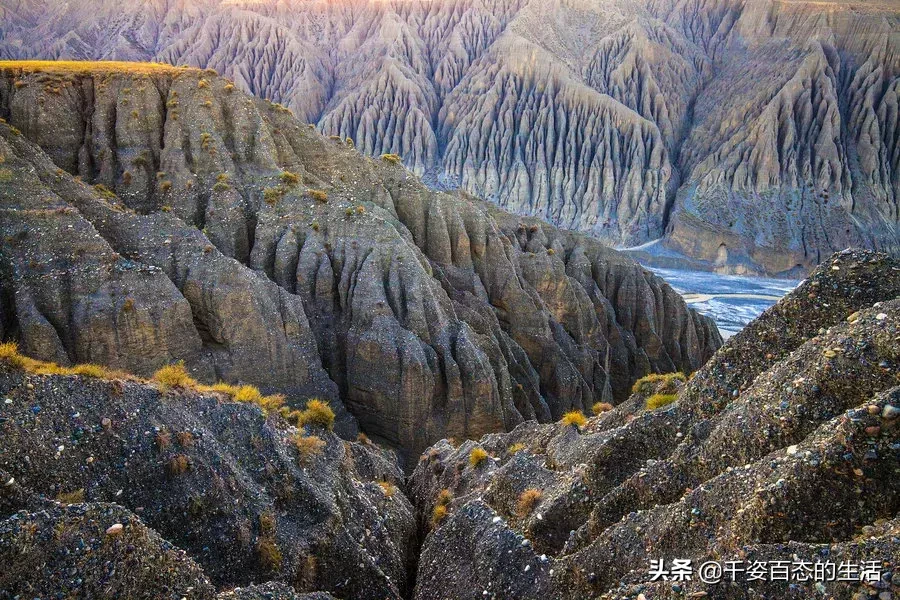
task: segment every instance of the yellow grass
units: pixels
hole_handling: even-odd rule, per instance
[[[198,383],[194,378],[190,376],[185,367],[183,362],[179,362],[163,367],[153,374],[153,380],[157,382],[162,390],[166,391],[172,388],[195,389],[198,387]]]
[[[586,424],[587,420],[585,416],[581,411],[575,410],[564,413],[561,421],[563,425],[568,426],[574,425],[580,428]]]
[[[322,427],[331,430],[333,426],[335,418],[334,413],[328,404],[318,399],[312,399],[307,402],[306,407],[298,416],[298,426],[312,425]]]
[[[61,61],[39,60],[2,60],[0,64],[0,70],[15,70],[27,73],[39,72],[84,74],[89,73],[120,73],[125,72],[133,74],[180,73],[200,70],[187,67],[177,67],[165,64],[155,63],[112,61]]]
[[[516,507],[516,513],[520,518],[524,518],[531,514],[534,509],[540,501],[542,497],[542,490],[531,488],[524,491],[519,497]]]
[[[596,402],[592,408],[592,412],[596,415],[598,415],[611,410],[614,408],[612,404],[603,402]]]
[[[646,403],[646,407],[648,410],[652,410],[672,404],[677,398],[677,394],[654,394],[647,399]]]
[[[325,441],[317,436],[306,436],[302,434],[297,434],[292,439],[294,445],[298,451],[301,463],[306,463],[315,456],[322,454],[326,445]]]
[[[472,467],[476,468],[482,464],[487,458],[488,454],[483,448],[479,447],[475,447],[470,453],[469,458],[469,462]]]

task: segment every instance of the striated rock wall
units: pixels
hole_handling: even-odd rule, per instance
[[[3,250],[4,336],[18,338],[27,354],[60,362],[96,362],[144,374],[179,359],[202,381],[246,382],[287,394],[292,404],[317,395],[330,401],[339,415],[339,431],[353,435],[356,427],[414,452],[445,436],[472,437],[511,428],[525,419],[551,420],[568,410],[626,398],[632,381],[650,371],[693,371],[703,364],[722,342],[713,322],[694,313],[666,283],[595,240],[530,219],[520,219],[466,195],[435,192],[390,160],[364,158],[344,140],[326,138],[294,119],[287,109],[248,97],[211,72],[155,66],[99,65],[1,68],[0,76],[0,157]]]
[[[695,569],[705,561],[877,561],[880,571],[876,581],[769,581],[761,584],[770,597],[801,599],[824,593],[840,598],[899,590],[891,570],[898,559],[898,460],[900,389],[897,385],[900,265],[883,254],[846,252],[832,256],[800,287],[733,338],[692,379],[643,382],[628,401],[587,421],[583,426],[524,423],[511,432],[454,445],[443,439],[423,456],[410,480],[409,493],[428,532],[420,558],[414,597],[420,599],[493,595],[506,598],[596,598],[689,597],[746,598],[760,590],[745,577],[708,584],[696,577],[685,583],[652,582],[650,558],[691,558]],[[653,409],[646,402],[657,394],[672,394],[672,403]],[[447,513],[436,522],[428,522],[440,502]],[[477,447],[487,454],[477,465],[470,458]],[[532,500],[523,506],[522,498],[530,489]]]
[[[540,217],[558,226],[587,232],[615,246],[633,246],[664,236],[666,246],[718,270],[775,274],[804,272],[833,252],[852,245],[900,253],[900,154],[897,131],[900,100],[900,15],[894,2],[868,0],[854,3],[715,0],[553,1],[507,0],[486,4],[473,0],[416,1],[391,4],[364,0],[259,2],[254,0],[185,2],[92,0],[88,5],[3,0],[0,58],[140,59],[215,68],[232,78],[241,89],[282,103],[326,134],[352,138],[363,154],[399,153],[409,167],[437,187],[460,187],[519,214]]]

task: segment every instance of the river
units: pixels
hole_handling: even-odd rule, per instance
[[[800,280],[777,279],[724,275],[701,271],[691,271],[646,267],[664,279],[684,297],[685,301],[699,312],[714,319],[723,337],[727,339],[736,333],[798,285]]]

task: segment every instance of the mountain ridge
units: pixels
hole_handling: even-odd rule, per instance
[[[373,3],[365,0],[265,2],[152,3],[147,12],[128,3],[94,2],[90,16],[74,5],[60,8],[38,0],[5,1],[6,10],[16,15],[0,33],[0,58],[125,58],[212,67],[232,78],[240,88],[281,102],[328,134],[352,138],[365,154],[398,153],[414,171],[438,187],[461,187],[517,213],[538,216],[558,226],[587,232],[614,246],[635,246],[656,239],[705,268],[737,273],[799,274],[837,250],[854,245],[898,252],[900,169],[896,142],[900,14],[889,2],[826,3],[719,0],[712,2],[643,1],[602,4],[464,1]]]

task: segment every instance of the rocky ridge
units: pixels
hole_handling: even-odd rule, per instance
[[[695,266],[733,272],[799,275],[843,247],[862,246],[897,254],[900,181],[898,118],[900,13],[895,3],[877,0],[779,2],[772,0],[546,2],[455,0],[401,2],[277,0],[129,1],[97,0],[85,4],[32,0],[1,1],[0,58],[54,58],[148,60],[213,68],[231,77],[239,88],[284,104],[328,135],[352,138],[365,154],[395,153],[435,187],[457,186],[519,214],[537,216],[561,227],[587,232],[614,246],[637,246],[662,237],[664,243],[644,250],[643,259],[669,261],[687,255]]]
[[[3,293],[2,337],[17,339],[24,354],[62,364],[97,363],[145,376],[180,359],[201,382],[243,382],[286,395],[295,407],[314,395],[328,400],[338,415],[337,431],[351,437],[358,428],[414,454],[442,437],[473,438],[532,419],[553,421],[569,410],[625,399],[634,380],[650,372],[695,371],[722,342],[713,322],[694,313],[665,282],[594,240],[530,219],[518,218],[468,196],[431,191],[392,158],[364,159],[346,139],[326,138],[294,119],[287,109],[245,95],[212,72],[135,64],[0,64],[0,175]]]
[[[347,443],[330,431],[328,421],[296,427],[252,404],[235,402],[218,393],[100,373],[100,377],[37,369],[5,349],[0,356],[0,544],[0,599],[68,590],[101,598],[310,598],[628,598],[882,598],[900,592],[900,380],[900,263],[884,255],[849,251],[832,256],[811,278],[730,341],[690,379],[676,374],[648,377],[635,384],[631,398],[617,406],[596,406],[595,416],[542,425],[534,421],[472,441],[441,440],[420,457],[414,473],[405,479],[394,454],[364,439]],[[879,576],[872,579],[761,581],[712,584],[650,580],[649,559],[709,560],[876,563]]]

